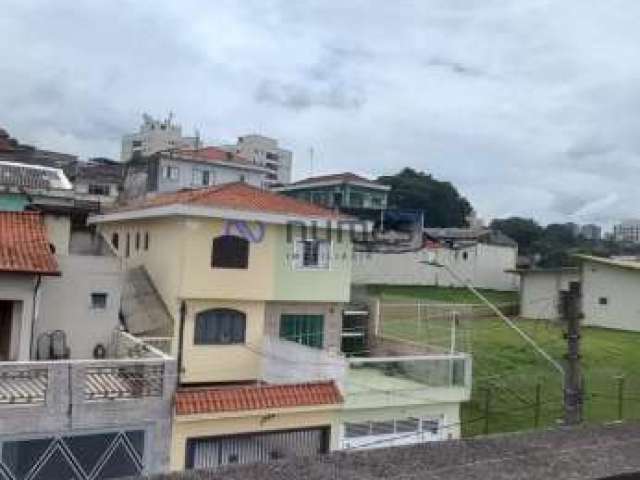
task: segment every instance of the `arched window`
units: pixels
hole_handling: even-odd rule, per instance
[[[213,241],[211,263],[212,268],[243,269],[248,269],[249,253],[249,241],[241,237],[229,235],[224,235],[215,238]]]
[[[236,344],[245,342],[246,322],[246,315],[242,312],[230,309],[213,309],[200,312],[196,315],[195,326],[194,345],[213,345]]]
[[[111,243],[113,247],[116,251],[119,249],[119,234],[116,232],[115,231],[112,235],[111,239]]]

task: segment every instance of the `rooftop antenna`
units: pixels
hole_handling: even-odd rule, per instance
[[[310,146],[309,151],[310,171],[310,176],[313,176],[314,172],[314,148]]]
[[[200,132],[198,128],[196,128],[195,131],[195,150],[199,150],[200,148]]]

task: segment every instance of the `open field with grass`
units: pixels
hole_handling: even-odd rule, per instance
[[[429,286],[379,286],[377,287],[371,287],[375,293],[379,295],[383,301],[398,301],[407,300],[411,301],[420,300],[437,303],[437,302],[463,304],[473,304],[478,303],[478,298],[467,289]],[[509,292],[490,290],[480,290],[492,303],[513,303],[518,302],[518,292]]]
[[[459,327],[457,344],[473,354],[473,399],[462,407],[463,431],[466,436],[481,434],[487,430],[491,433],[523,430],[552,425],[562,418],[562,391],[560,374],[540,356],[514,331],[496,317],[461,321]],[[582,340],[583,365],[586,392],[585,419],[590,422],[613,421],[621,417],[625,419],[640,419],[640,334],[594,328],[584,328]],[[383,323],[385,333],[415,341],[445,346],[450,322],[443,320],[418,319],[417,315],[405,315],[396,322],[388,316]],[[562,363],[565,345],[562,324],[543,321],[517,320],[517,324],[531,336],[555,359]],[[461,292],[451,292],[444,288],[444,292],[416,291],[413,297],[396,292],[396,296],[383,298],[437,298],[440,302],[445,298],[454,298],[453,303],[463,303],[460,298],[468,298]],[[489,416],[486,422],[487,395]]]

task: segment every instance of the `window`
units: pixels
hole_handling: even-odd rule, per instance
[[[213,241],[212,251],[211,266],[214,268],[243,269],[248,269],[249,253],[249,241],[240,237],[229,235],[224,235],[215,238]]]
[[[599,305],[607,305],[608,303],[608,298],[606,297],[599,297],[598,301]]]
[[[140,250],[141,238],[140,232],[136,232],[135,237],[135,247],[136,251],[138,251]]]
[[[351,192],[350,195],[350,207],[355,208],[362,208],[364,205],[364,197],[362,193],[356,192]]]
[[[236,310],[226,309],[212,309],[201,312],[196,315],[194,345],[213,345],[236,344],[245,342],[246,320],[246,315],[242,312]]]
[[[330,242],[325,240],[298,240],[295,245],[295,249],[294,256],[297,261],[297,267],[303,269],[307,268],[314,269],[328,269],[330,265]]]
[[[247,182],[246,181],[246,176],[242,174],[239,177],[239,181],[243,183]]]
[[[111,243],[113,247],[116,251],[119,249],[119,234],[116,232],[114,232],[111,237]]]
[[[194,168],[192,172],[192,184],[195,186],[210,186],[210,178],[211,176],[210,171]]]
[[[369,422],[364,422],[362,423],[345,423],[345,436],[348,438],[354,438],[366,436],[370,436],[370,426]]]
[[[130,233],[127,233],[126,236],[125,255],[127,257],[131,256],[130,255]]]
[[[107,294],[100,292],[91,293],[91,308],[96,309],[106,309],[107,303]]]
[[[150,232],[145,232],[144,237],[144,249],[145,251],[149,249],[150,238],[149,233]]]
[[[324,328],[324,317],[321,315],[312,315],[282,314],[280,320],[280,338],[302,344],[311,347],[322,348],[323,344]]]
[[[162,170],[162,175],[164,179],[170,180],[174,181],[179,179],[179,169],[177,166],[165,165]]]
[[[463,260],[467,260],[468,258],[468,252],[464,251],[463,253],[462,251],[462,256]]]
[[[101,184],[89,184],[88,188],[88,192],[89,194],[98,195],[110,195],[110,187],[109,185]]]

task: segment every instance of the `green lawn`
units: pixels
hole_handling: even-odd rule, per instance
[[[479,302],[478,298],[467,289],[429,286],[378,286],[376,287],[370,287],[375,294],[379,295],[383,301],[396,301],[404,299],[412,301],[419,299],[431,302],[453,303],[464,304],[474,304]],[[494,303],[513,303],[518,302],[518,293],[490,290],[480,290],[488,299]]]
[[[562,395],[560,375],[513,330],[497,317],[462,321],[458,333],[458,347],[473,354],[473,383],[472,400],[462,407],[463,435],[470,436],[483,433],[486,429],[485,416],[487,392],[489,396],[489,433],[523,430],[552,425],[562,418]],[[619,375],[624,376],[622,418],[640,420],[640,334],[594,328],[583,328],[582,349],[586,392],[585,419],[590,422],[617,420],[619,415]],[[404,314],[395,319],[387,317],[383,324],[383,333],[415,341],[446,346],[449,341],[448,330],[451,323],[445,319],[417,322],[417,315]],[[561,325],[545,321],[517,320],[518,325],[524,330],[556,360],[562,362],[566,346]],[[412,297],[455,303],[475,303],[474,298],[457,289],[386,287],[382,293],[386,301]],[[489,292],[494,303],[513,301],[513,293]],[[536,412],[536,398],[538,390],[540,410]]]

